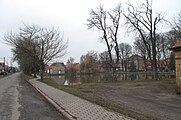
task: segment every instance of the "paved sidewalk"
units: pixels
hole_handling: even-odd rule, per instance
[[[98,105],[92,103],[86,100],[80,98],[73,95],[57,89],[47,85],[43,83],[36,80],[36,79],[29,80],[29,82],[45,97],[60,111],[67,117],[71,120],[135,120],[115,112],[109,111],[102,107]]]

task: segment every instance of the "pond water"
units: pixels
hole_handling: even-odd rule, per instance
[[[51,76],[52,79],[59,84],[70,85],[78,85],[88,83],[97,83],[114,82],[120,82],[126,80],[147,80],[152,79],[152,74],[150,73],[131,73],[123,74],[125,73],[116,74],[112,75],[114,74],[107,74],[99,73],[101,74],[96,74],[92,75],[94,74],[84,75],[78,75],[71,77],[67,77],[64,75],[55,75]],[[166,79],[175,78],[175,73],[159,73],[159,79],[164,79],[162,80]]]

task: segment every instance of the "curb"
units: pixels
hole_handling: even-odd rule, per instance
[[[47,95],[42,91],[36,87],[28,80],[26,80],[30,85],[44,97],[54,108],[60,112],[63,116],[69,120],[78,120],[76,118],[69,113],[59,105]],[[36,78],[33,80],[37,80],[40,78]],[[34,79],[29,79],[32,80]]]

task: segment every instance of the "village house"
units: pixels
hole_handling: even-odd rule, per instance
[[[4,62],[0,62],[0,75],[7,75],[7,73],[14,73],[16,71],[14,67],[6,65],[4,65]]]
[[[129,72],[131,68],[130,67],[133,62],[134,64],[137,72],[138,71],[145,71],[145,69],[144,58],[136,54],[131,56],[128,58],[128,62]]]
[[[60,62],[54,62],[56,63],[52,63],[49,67],[48,69],[48,73],[56,75],[59,74],[65,74],[66,69],[66,65],[65,67],[64,63]]]
[[[175,53],[175,59],[176,73],[176,81],[178,89],[178,92],[181,93],[181,39],[177,41],[175,45],[171,48]]]

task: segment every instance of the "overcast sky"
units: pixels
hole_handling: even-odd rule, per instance
[[[81,55],[86,54],[88,51],[93,50],[100,52],[107,50],[105,44],[100,42],[99,38],[100,34],[97,30],[91,31],[93,30],[88,30],[86,25],[86,21],[89,17],[90,10],[95,8],[100,4],[104,5],[104,8],[108,10],[114,7],[117,3],[122,2],[124,8],[127,0],[0,0],[0,47],[0,60],[1,62],[3,57],[6,57],[8,63],[12,57],[11,48],[3,43],[3,35],[6,33],[11,31],[16,33],[20,27],[22,27],[24,23],[29,25],[36,24],[44,27],[45,26],[50,27],[52,26],[59,27],[64,34],[64,38],[69,40],[69,43],[67,55],[61,61],[66,62],[69,57],[73,57],[78,62]],[[181,3],[181,0],[153,0],[153,7],[158,11],[162,12],[168,20],[173,20],[173,17],[177,15],[181,9],[180,7]],[[132,43],[134,40],[123,33],[119,35],[121,42],[125,42]],[[131,2],[135,2],[139,3],[143,0],[130,0]]]

